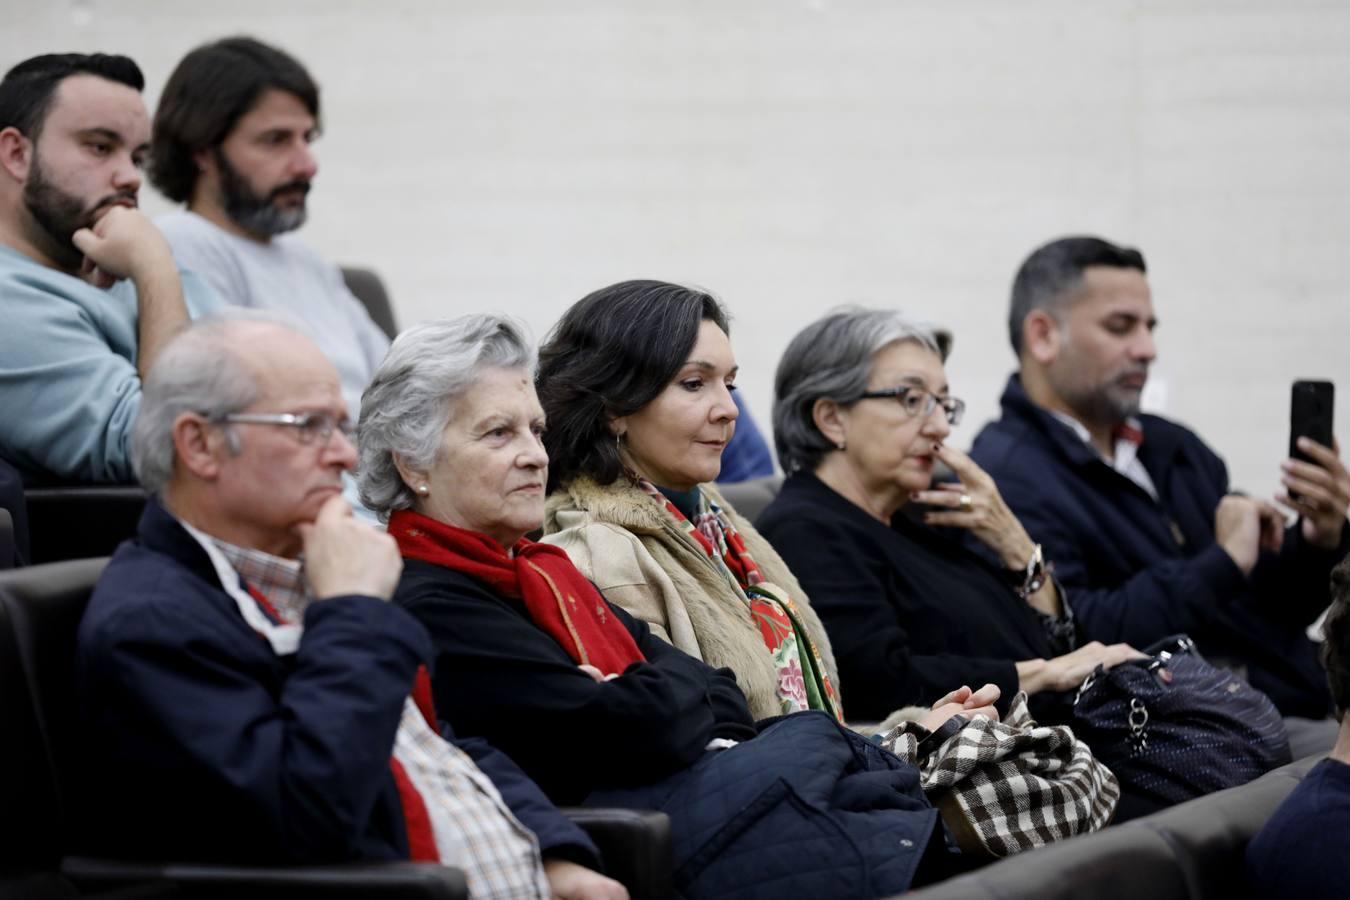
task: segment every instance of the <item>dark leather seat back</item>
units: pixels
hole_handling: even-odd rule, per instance
[[[25,492],[31,550],[29,562],[37,564],[67,560],[110,556],[120,543],[134,536],[147,499],[147,493],[137,485],[59,485],[28,488]]]
[[[0,868],[8,871],[54,869],[69,849],[71,824],[68,805],[73,788],[62,775],[73,770],[68,758],[77,745],[73,671],[76,633],[94,585],[107,559],[89,559],[0,572],[0,714],[5,725],[0,750]]]
[[[396,321],[386,288],[381,278],[373,270],[356,267],[343,267],[341,271],[347,287],[365,307],[372,320],[378,326],[392,339],[396,337],[398,332]]]
[[[0,459],[0,521],[0,555],[0,569],[23,565],[28,561],[30,555],[28,525],[22,478],[17,470],[6,461]]]

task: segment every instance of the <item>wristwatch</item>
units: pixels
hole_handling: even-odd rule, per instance
[[[1044,558],[1041,544],[1035,544],[1030,557],[1024,569],[1011,569],[1005,570],[1005,576],[1009,584],[1020,598],[1025,600],[1043,587],[1047,577],[1047,568]]]

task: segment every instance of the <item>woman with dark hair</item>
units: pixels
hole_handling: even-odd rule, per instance
[[[729,341],[727,315],[717,300],[705,292],[659,281],[626,281],[594,292],[569,308],[540,350],[539,395],[550,425],[545,441],[553,466],[545,522],[546,541],[566,550],[577,566],[609,598],[686,653],[734,672],[756,718],[818,708],[842,720],[835,661],[823,627],[787,565],[711,485],[720,470],[722,452],[733,433],[738,412],[732,398],[737,368]]]
[[[817,897],[869,897],[893,894],[946,873],[944,843],[913,767],[818,712],[786,717],[758,728],[731,672],[706,665],[653,636],[645,624],[608,603],[560,549],[523,538],[542,520],[548,461],[541,439],[546,421],[534,391],[533,353],[518,326],[500,316],[480,315],[412,327],[396,340],[363,397],[359,437],[361,498],[387,522],[406,562],[394,600],[426,626],[435,648],[432,690],[438,714],[460,734],[483,737],[510,756],[557,803],[656,808],[671,815],[676,889],[684,897],[779,897],[787,885],[795,895]],[[920,722],[933,729],[957,715],[994,717],[995,689],[965,689],[944,697]]]
[[[1139,654],[1127,645],[1076,644],[1072,617],[1038,547],[1000,497],[993,480],[965,455],[943,443],[965,407],[950,395],[943,365],[951,344],[951,336],[893,310],[850,309],[833,312],[808,326],[793,339],[780,361],[775,381],[774,431],[779,457],[790,476],[756,523],[799,576],[825,623],[841,663],[841,678],[852,717],[881,717],[896,706],[919,701],[952,677],[997,683],[1006,701],[1025,690],[1038,717],[1063,722],[1068,710],[1058,705],[1099,663],[1110,666]],[[964,529],[986,547],[995,564],[929,526]],[[929,489],[935,464],[946,464],[960,480]]]

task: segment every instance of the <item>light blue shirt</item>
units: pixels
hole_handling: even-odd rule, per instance
[[[105,290],[37,262],[10,247],[0,246],[0,454],[31,479],[34,475],[65,481],[108,483],[135,483],[130,457],[130,437],[142,394],[137,367],[138,307],[135,286],[125,279]],[[180,273],[189,315],[199,316],[223,305],[207,285],[189,273]]]

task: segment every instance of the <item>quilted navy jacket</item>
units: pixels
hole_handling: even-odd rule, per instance
[[[80,627],[76,675],[89,775],[80,810],[90,852],[120,857],[249,863],[291,863],[408,858],[402,809],[389,765],[396,729],[417,668],[432,655],[427,633],[409,614],[392,604],[371,596],[339,596],[309,605],[299,650],[282,658],[245,623],[198,543],[153,499],[141,519],[138,540],[122,545],[104,572]],[[519,820],[537,834],[543,851],[596,867],[596,848],[507,757],[480,739],[458,739],[445,727],[442,734],[471,756],[494,783]]]
[[[1141,648],[1171,633],[1190,633],[1204,654],[1245,664],[1250,683],[1270,696],[1283,714],[1320,718],[1330,713],[1330,696],[1314,647],[1303,631],[1329,603],[1329,574],[1335,563],[1350,547],[1350,528],[1335,553],[1306,545],[1297,524],[1287,530],[1280,555],[1266,553],[1247,577],[1215,541],[1213,523],[1218,503],[1230,489],[1225,463],[1190,430],[1160,417],[1141,415],[1144,436],[1138,455],[1160,495],[1159,501],[1108,465],[1065,425],[1032,403],[1014,374],[1002,397],[1002,418],[983,427],[970,454],[996,481],[1002,495],[1033,538],[1043,546],[1069,596],[1078,620],[1080,640],[1127,641]]]
[[[764,722],[758,736],[730,671],[713,668],[652,636],[644,623],[611,606],[648,659],[603,685],[581,672],[560,645],[533,624],[520,601],[502,596],[472,576],[409,559],[395,599],[427,625],[435,644],[437,708],[459,732],[483,736],[508,753],[558,801],[655,809],[671,815],[678,894],[684,898],[882,897],[944,874],[947,862],[935,812],[922,794],[916,769],[819,713],[803,713]],[[718,736],[742,741],[730,750],[706,751],[704,746]]]

